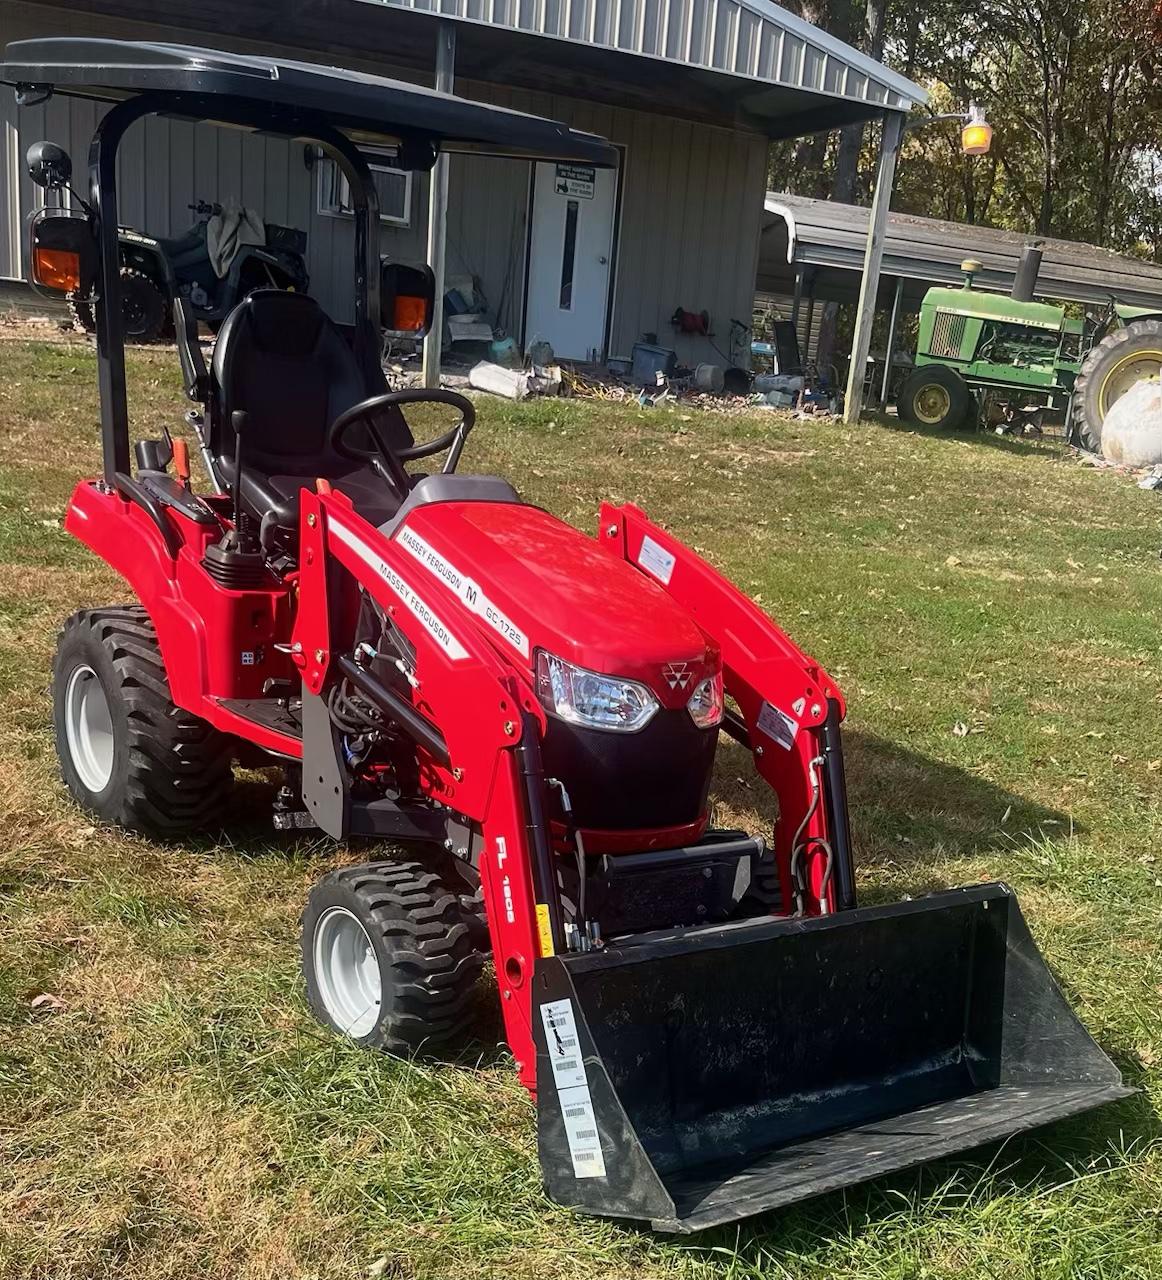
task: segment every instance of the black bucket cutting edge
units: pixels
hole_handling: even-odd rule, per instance
[[[550,1197],[585,1213],[650,1222],[655,1230],[685,1233],[719,1225],[1010,1136],[1133,1094],[1070,1008],[1033,942],[1011,889],[997,882],[806,920],[765,919],[689,930],[538,961],[535,977],[539,1155]]]

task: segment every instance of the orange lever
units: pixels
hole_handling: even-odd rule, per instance
[[[174,439],[172,443],[173,459],[176,476],[183,487],[189,488],[191,475],[190,464],[190,456],[188,442],[183,439]]]
[[[330,495],[333,491],[330,481],[324,478],[317,478],[316,483],[316,490],[317,494],[325,496]]]

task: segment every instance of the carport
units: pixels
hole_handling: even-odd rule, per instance
[[[982,263],[974,281],[976,287],[1008,293],[1022,250],[1031,243],[1041,246],[1043,255],[1035,293],[1039,298],[1104,308],[1112,296],[1127,305],[1155,308],[1162,304],[1162,265],[1083,243],[1037,237],[1025,234],[891,212],[885,230],[880,278],[876,291],[876,309],[891,310],[881,401],[882,408],[899,315],[917,311],[929,287],[961,283],[961,262],[969,257]],[[755,292],[792,298],[792,319],[809,333],[816,302],[854,303],[864,297],[862,269],[871,213],[865,208],[769,191],[766,195]]]

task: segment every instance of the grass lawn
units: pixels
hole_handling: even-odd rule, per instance
[[[0,968],[0,1276],[7,1280],[363,1277],[689,1277],[894,1277],[1162,1277],[1162,877],[1159,496],[1065,458],[1057,446],[920,434],[889,424],[842,425],[572,402],[484,403],[463,467],[509,475],[529,499],[592,531],[600,497],[635,500],[735,579],[831,670],[849,695],[848,774],[864,900],[1000,876],[1016,888],[1034,933],[1080,1015],[1140,1094],[1125,1103],[979,1153],[681,1242],[573,1215],[550,1204],[540,1190],[531,1106],[501,1053],[485,1049],[479,1065],[414,1065],[362,1053],[327,1036],[308,1016],[298,977],[297,920],[309,883],[352,851],[276,839],[244,802],[228,839],[173,848],[95,828],[67,802],[55,771],[47,683],[55,630],[74,608],[125,600],[125,587],[58,524],[72,482],[98,469],[95,359],[86,343],[0,342]],[[177,364],[171,351],[133,351],[128,372],[139,435],[181,420]],[[769,823],[769,811],[726,753],[719,792],[731,815]]]

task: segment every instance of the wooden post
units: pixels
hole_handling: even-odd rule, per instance
[[[440,385],[445,283],[445,256],[449,171],[449,159],[446,153],[440,153],[430,174],[427,239],[427,261],[432,270],[435,283],[435,299],[431,328],[424,344],[422,372],[424,387],[437,389]],[[445,93],[453,93],[455,64],[455,24],[443,18],[437,23],[436,39],[435,90]]]
[[[901,111],[892,111],[885,117],[881,139],[876,185],[872,204],[845,400],[844,421],[849,424],[857,422],[861,413],[867,361],[876,306],[886,229],[896,166],[905,118]]]
[[[879,400],[879,408],[882,413],[885,409],[888,397],[893,355],[894,340],[904,281],[902,277],[898,277],[895,290],[887,337],[885,357],[885,366]]]

